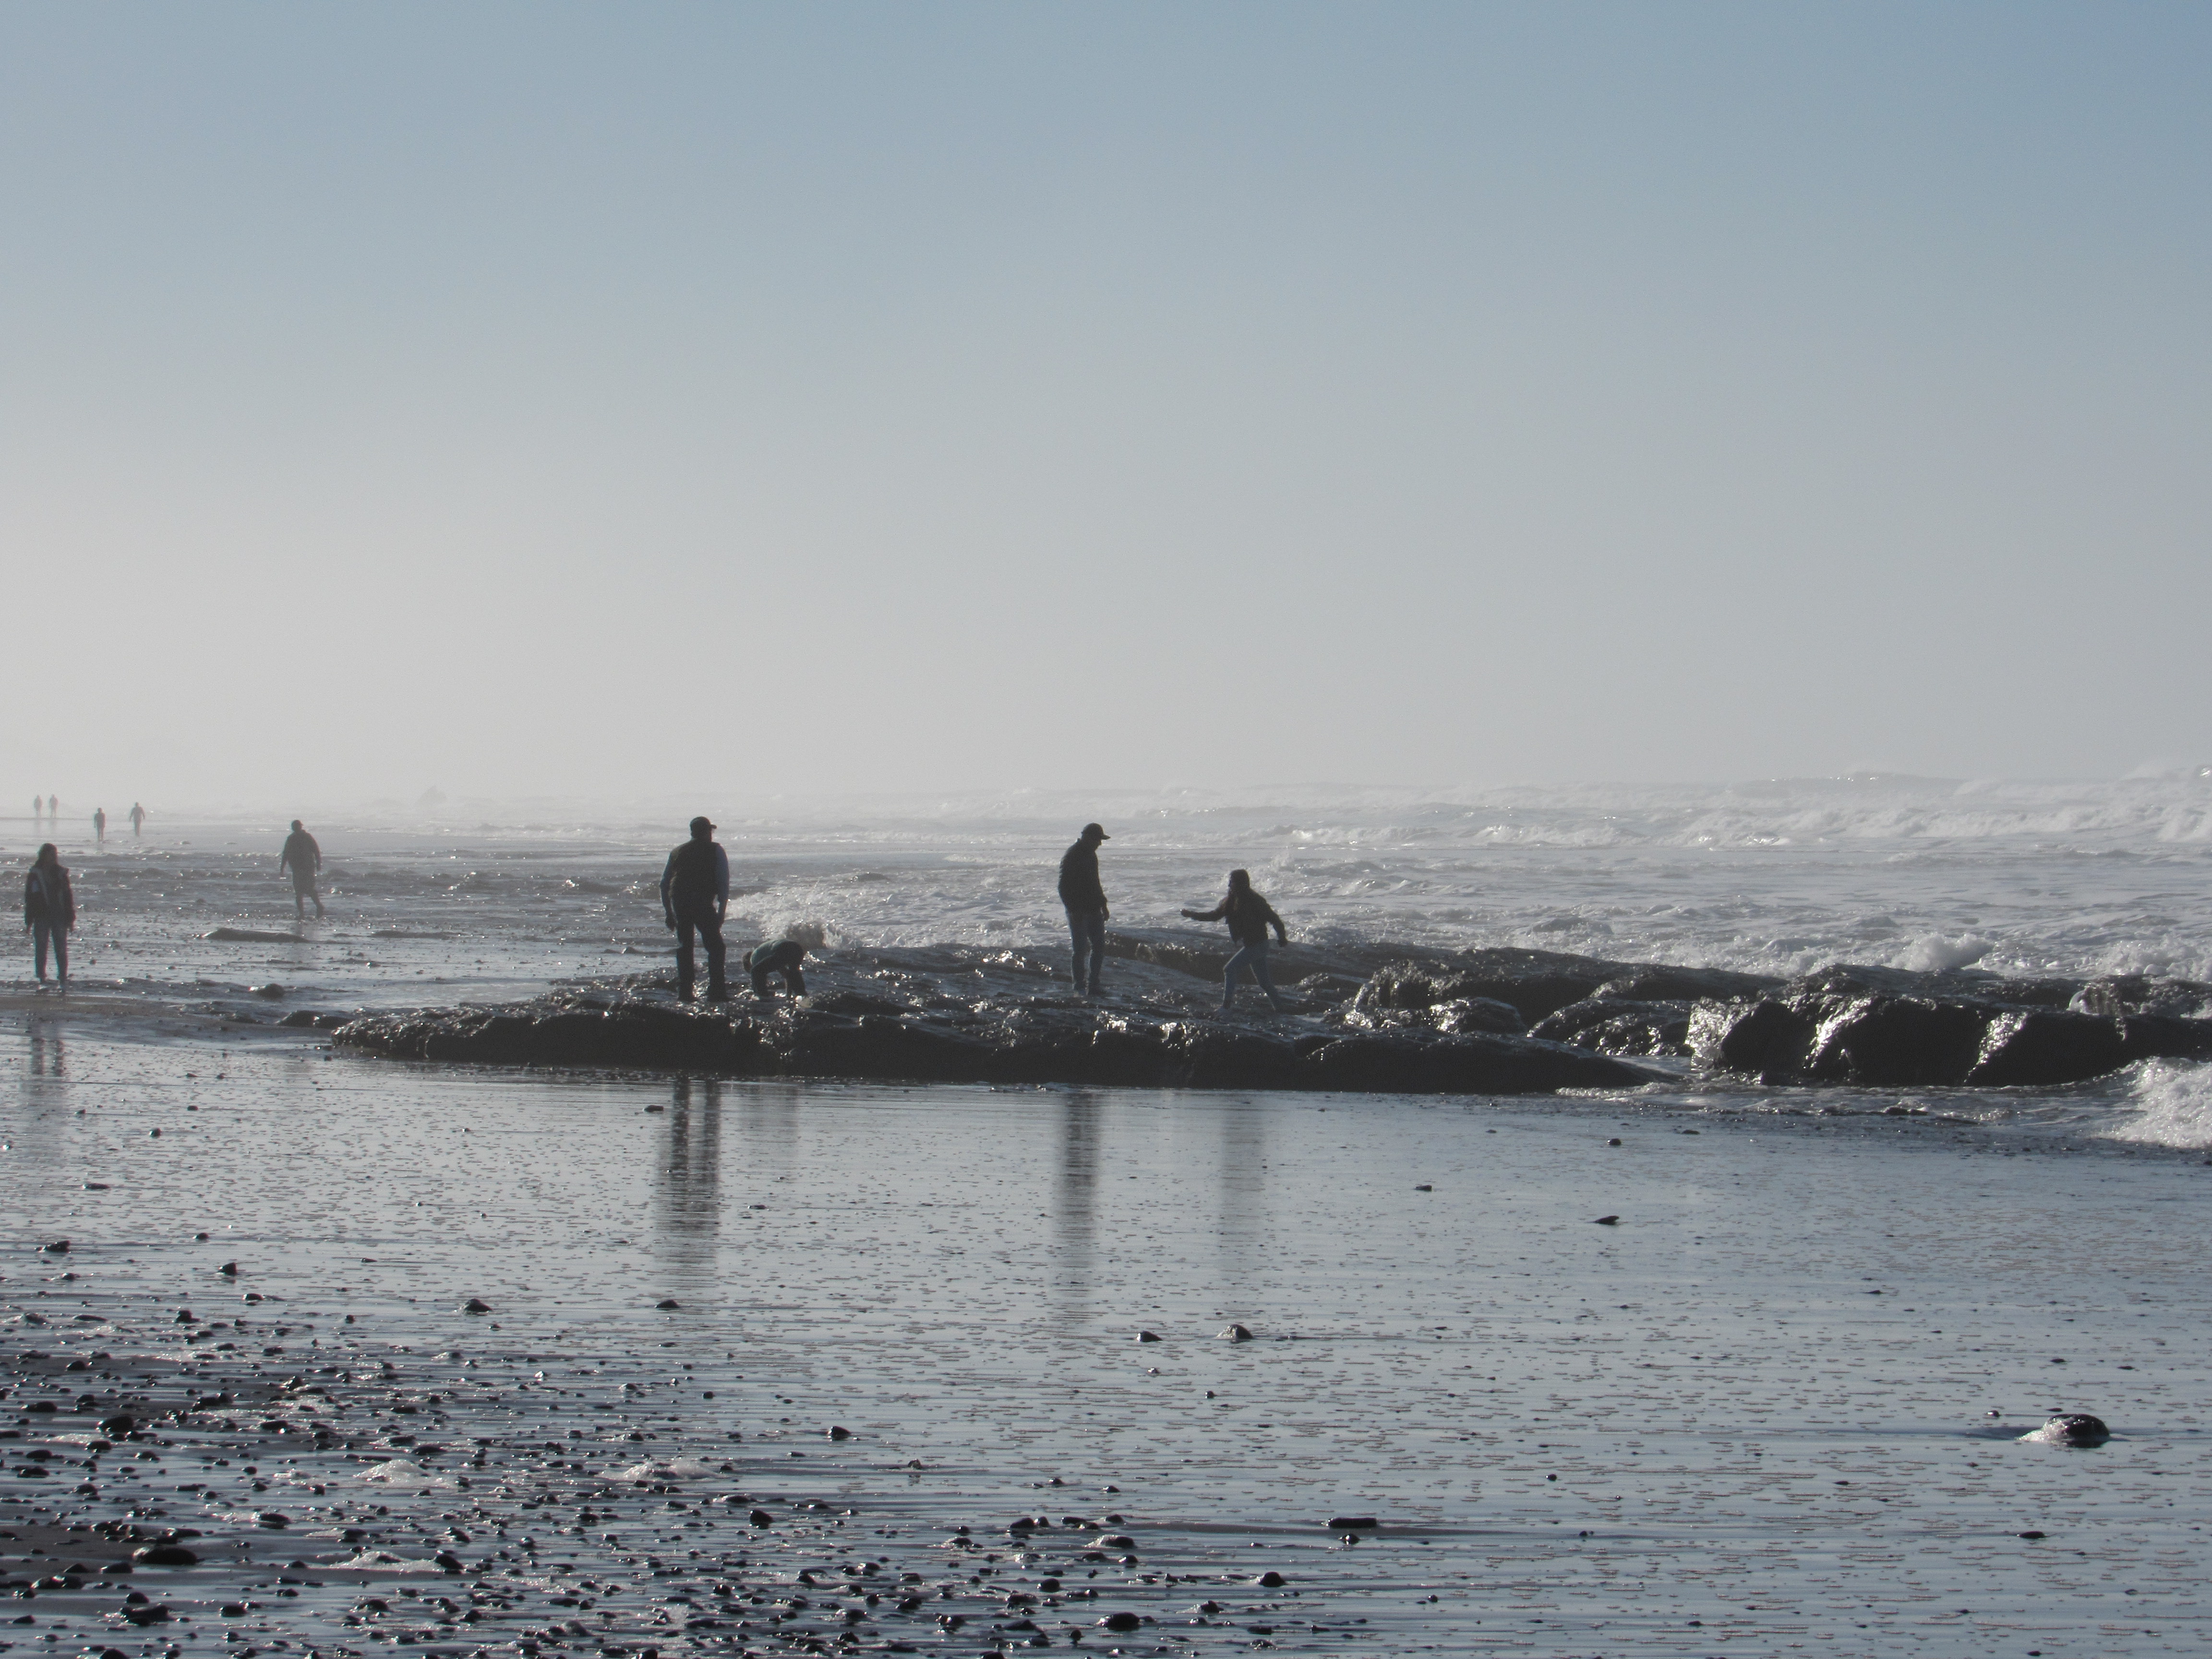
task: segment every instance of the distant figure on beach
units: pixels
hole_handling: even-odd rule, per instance
[[[1182,910],[1183,917],[1201,922],[1226,919],[1233,940],[1241,947],[1224,965],[1224,987],[1221,1012],[1230,1011],[1239,978],[1248,965],[1273,1007],[1279,1012],[1286,1010],[1273,983],[1267,959],[1269,927],[1273,927],[1278,943],[1287,944],[1284,924],[1266,899],[1252,888],[1248,871],[1238,869],[1230,872],[1227,893],[1221,903],[1210,911]]]
[[[67,936],[76,920],[75,901],[66,869],[59,862],[57,846],[49,842],[41,846],[27,876],[24,895],[24,921],[27,930],[33,935],[36,978],[41,985],[46,981],[46,958],[51,943],[58,979],[65,987],[68,981]]]
[[[33,818],[34,827],[43,823],[44,811],[44,798],[34,794],[33,799]]]
[[[1073,941],[1074,987],[1078,994],[1099,994],[1106,923],[1109,913],[1100,876],[1097,854],[1100,843],[1109,838],[1099,823],[1085,824],[1076,842],[1064,853],[1060,866],[1058,891],[1066,912]],[[1085,969],[1086,952],[1089,959],[1087,979]]]
[[[143,823],[146,814],[142,805],[135,803],[129,815],[135,837],[142,834]]]
[[[660,884],[665,923],[678,936],[678,989],[679,1000],[689,1000],[693,997],[696,978],[694,933],[704,940],[708,968],[708,1000],[726,1001],[726,949],[721,930],[729,896],[729,873],[726,851],[712,839],[716,826],[702,815],[690,821],[690,839],[671,852]]]
[[[280,859],[279,874],[289,869],[295,890],[296,915],[304,921],[306,903],[312,898],[319,920],[327,915],[318,890],[317,878],[322,860],[317,842],[304,828],[301,820],[291,820],[291,832],[285,842]]]
[[[96,807],[94,820],[96,845],[104,845],[105,830],[107,820],[103,807]]]
[[[794,939],[787,938],[775,944],[758,945],[746,954],[742,966],[750,974],[756,997],[764,1001],[771,998],[768,980],[770,973],[781,973],[787,994],[793,998],[803,997],[806,992],[801,966],[806,954],[806,945]]]
[[[50,821],[58,825],[58,797],[50,793],[47,799],[47,815]]]

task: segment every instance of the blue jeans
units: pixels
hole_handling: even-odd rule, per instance
[[[58,978],[65,981],[68,976],[66,929],[54,927],[46,920],[35,920],[33,927],[37,980],[43,983],[46,978],[46,963],[50,941]]]
[[[1070,908],[1067,913],[1073,944],[1073,981],[1078,993],[1098,994],[1104,952],[1105,915],[1102,912],[1079,912]],[[1086,949],[1090,963],[1087,981],[1085,972]]]
[[[1272,1006],[1279,1009],[1283,1006],[1273,982],[1268,963],[1268,942],[1263,938],[1258,941],[1243,945],[1226,963],[1224,969],[1224,988],[1222,1008],[1225,1011],[1230,1007],[1240,977],[1248,966]]]
[[[678,996],[689,998],[696,981],[694,930],[703,943],[708,960],[709,994],[719,997],[725,993],[726,945],[721,933],[722,923],[711,903],[696,908],[680,904],[675,909],[678,948]]]

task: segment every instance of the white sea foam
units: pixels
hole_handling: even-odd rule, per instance
[[[2212,1148],[2212,1065],[2156,1060],[2142,1064],[2130,1080],[2130,1109],[2106,1133],[2112,1139],[2184,1148]]]

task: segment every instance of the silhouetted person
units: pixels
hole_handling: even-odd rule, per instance
[[[56,846],[51,842],[41,846],[27,876],[24,896],[24,919],[27,930],[33,935],[36,978],[40,984],[46,982],[46,958],[51,943],[58,981],[64,987],[68,981],[67,936],[76,920],[75,901],[66,869],[60,864]]]
[[[103,808],[96,807],[94,820],[96,845],[104,845],[105,830],[107,820]]]
[[[47,816],[53,823],[58,825],[58,797],[50,793],[47,799]]]
[[[304,920],[306,904],[312,898],[319,920],[327,915],[317,888],[317,878],[322,861],[318,842],[304,828],[301,820],[291,820],[291,832],[283,845],[279,868],[280,875],[289,867],[295,891],[295,912],[300,920]]]
[[[129,815],[135,838],[143,833],[143,823],[146,817],[143,805],[135,803]]]
[[[33,822],[35,827],[43,823],[44,811],[44,798],[34,794],[33,800]]]
[[[659,886],[666,925],[678,934],[678,986],[679,1000],[691,1000],[696,981],[694,933],[704,940],[708,968],[708,1000],[716,1001],[726,1000],[726,947],[721,931],[729,895],[729,874],[726,851],[712,839],[715,825],[702,815],[690,821],[690,839],[671,852]]]
[[[1285,1006],[1274,988],[1267,963],[1268,929],[1273,927],[1279,943],[1287,943],[1283,922],[1262,896],[1252,888],[1248,871],[1238,869],[1230,872],[1227,894],[1220,904],[1206,913],[1186,909],[1181,913],[1188,919],[1204,921],[1226,919],[1233,940],[1241,947],[1225,963],[1222,1012],[1229,1012],[1239,977],[1249,965],[1273,1009],[1283,1012]]]
[[[759,945],[746,954],[742,965],[750,973],[756,997],[767,1001],[771,996],[768,982],[770,973],[781,974],[787,992],[793,998],[803,997],[806,993],[801,966],[807,952],[805,945],[787,938],[777,944]]]
[[[1076,842],[1064,853],[1060,866],[1058,891],[1066,912],[1073,945],[1073,970],[1077,994],[1099,994],[1109,908],[1099,875],[1097,848],[1109,836],[1098,823],[1085,825]],[[1089,960],[1087,978],[1085,969],[1086,953]]]

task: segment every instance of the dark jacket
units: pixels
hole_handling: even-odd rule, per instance
[[[660,884],[665,912],[670,915],[726,908],[730,881],[726,853],[721,844],[696,837],[678,846],[671,853]]]
[[[295,880],[311,877],[319,872],[321,862],[319,846],[312,834],[302,830],[290,833],[280,854],[279,874],[283,873],[289,866]]]
[[[1279,941],[1287,942],[1283,922],[1262,896],[1249,889],[1228,895],[1214,909],[1202,913],[1188,913],[1193,920],[1208,921],[1226,919],[1233,941],[1241,945],[1265,944],[1269,927],[1273,927]]]
[[[1101,883],[1097,860],[1097,843],[1079,838],[1064,854],[1060,866],[1058,893],[1066,908],[1079,914],[1098,914],[1107,912],[1109,906]]]
[[[24,897],[24,919],[27,927],[40,921],[64,932],[73,928],[76,916],[73,893],[65,867],[33,865],[27,873]]]

